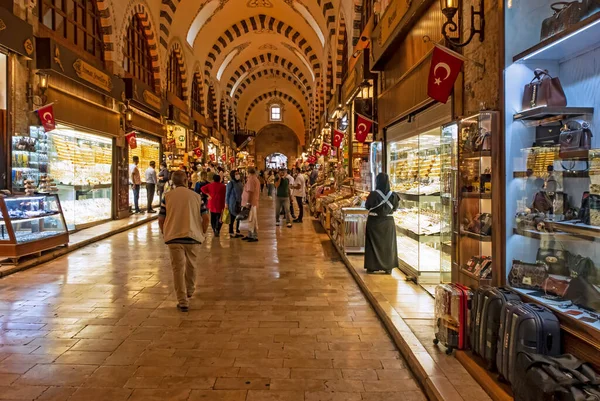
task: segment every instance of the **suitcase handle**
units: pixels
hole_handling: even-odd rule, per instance
[[[546,350],[548,353],[551,349],[552,350],[553,341],[553,337],[551,333],[548,333],[546,340]]]

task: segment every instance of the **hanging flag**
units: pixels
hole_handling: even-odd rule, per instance
[[[41,123],[45,131],[48,132],[56,129],[56,124],[53,109],[53,104],[49,104],[44,106],[37,110],[38,115],[41,121]]]
[[[231,156],[229,160],[230,164],[234,164],[235,162],[235,157]]]
[[[340,147],[342,142],[344,138],[344,133],[340,131],[336,130],[334,130],[333,140],[332,143],[333,147],[338,148]]]
[[[126,134],[125,137],[126,140],[131,150],[132,149],[136,149],[137,147],[136,132],[134,131],[131,132]]]
[[[355,135],[358,142],[363,143],[365,142],[368,135],[371,131],[373,121],[357,113],[356,116],[356,124]]]
[[[221,158],[221,161],[225,162],[227,159],[225,154],[222,154],[220,158]]]
[[[213,163],[216,159],[216,155],[214,154],[210,154],[210,159]]]
[[[175,145],[176,144],[176,140],[174,138],[167,141],[167,146],[171,147]]]
[[[198,147],[196,148],[194,148],[193,151],[196,157],[198,158],[202,158],[203,154],[203,151]]]
[[[444,47],[435,45],[433,52],[429,75],[427,92],[428,96],[442,103],[446,103],[453,89],[456,80],[459,74],[464,61],[464,57],[453,51]]]
[[[325,156],[329,156],[330,154],[331,146],[327,143],[323,143],[322,145],[321,154]]]

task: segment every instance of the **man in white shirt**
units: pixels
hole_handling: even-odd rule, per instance
[[[141,176],[140,172],[138,168],[139,160],[139,156],[134,156],[132,158],[134,166],[131,170],[130,176],[130,180],[132,185],[133,196],[134,206],[134,213],[140,213],[139,202],[139,197],[141,185]]]
[[[155,161],[150,161],[148,169],[145,172],[145,177],[147,196],[147,213],[157,213],[152,207],[155,191],[156,193],[156,186],[158,182],[157,174],[155,168]]]
[[[293,220],[296,220],[296,216],[294,212],[294,208],[293,206],[294,202],[293,191],[292,189],[294,188],[295,181],[292,175],[291,176],[292,170],[288,169],[287,168],[286,173],[287,174],[285,178],[288,180],[289,184],[290,192],[289,190],[290,198],[290,212]]]
[[[304,175],[299,168],[295,168],[295,174],[293,189],[293,194],[296,200],[298,206],[299,212],[297,219],[294,220],[294,223],[302,223],[303,217],[303,201],[306,195],[306,179]]]

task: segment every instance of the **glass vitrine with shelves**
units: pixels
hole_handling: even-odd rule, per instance
[[[58,196],[54,194],[37,194],[29,196],[22,196],[0,197],[0,257],[6,257],[16,260],[23,256],[36,253],[68,243],[68,234],[64,217]]]

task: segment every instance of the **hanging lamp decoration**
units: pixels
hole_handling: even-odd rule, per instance
[[[462,0],[440,0],[440,7],[447,20],[442,27],[442,34],[452,47],[463,47],[469,44],[477,33],[479,36],[479,41],[483,42],[485,37],[484,34],[485,25],[484,8],[485,10],[484,0],[479,0],[480,5],[478,11],[475,11],[475,7],[471,5],[471,23],[469,37],[463,42],[454,37],[450,37],[449,35],[457,33],[459,28],[454,18],[459,11],[462,10]],[[479,25],[476,27],[476,20],[479,19]]]

